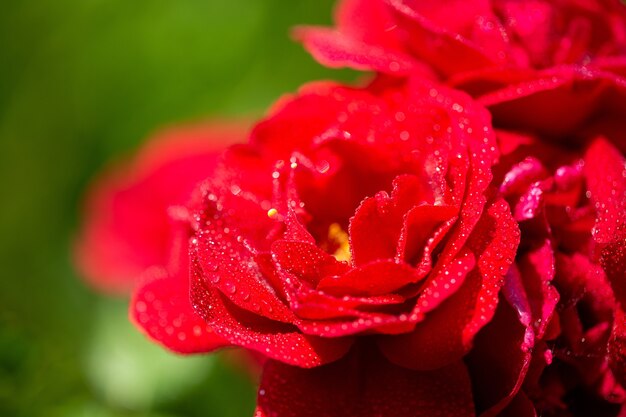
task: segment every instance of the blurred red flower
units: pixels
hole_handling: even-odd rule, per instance
[[[200,182],[213,174],[220,154],[224,147],[244,140],[248,125],[244,122],[195,125],[171,129],[161,133],[151,140],[131,160],[111,166],[93,182],[86,199],[83,225],[75,244],[75,263],[82,274],[95,287],[108,293],[127,293],[140,284],[149,288],[155,280],[168,282],[167,293],[150,294],[147,290],[143,293],[150,301],[151,311],[142,311],[141,302],[136,303],[140,320],[148,313],[159,326],[145,327],[145,332],[155,340],[178,352],[186,353],[211,350],[222,345],[223,341],[213,333],[203,320],[194,314],[188,295],[187,225],[183,217],[194,190]],[[173,305],[180,310],[177,315],[167,313],[167,305]],[[166,304],[162,311],[157,308],[159,303]],[[183,341],[184,335],[191,335]]]

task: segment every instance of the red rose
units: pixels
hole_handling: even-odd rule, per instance
[[[495,182],[507,198],[523,232],[515,265],[509,272],[502,292],[506,302],[500,304],[493,321],[479,334],[467,362],[474,380],[476,408],[491,416],[498,412],[533,416],[535,411],[549,415],[617,415],[625,401],[622,383],[626,383],[626,323],[624,319],[626,252],[626,171],[624,166],[626,99],[626,7],[620,1],[492,2],[360,1],[343,0],[337,14],[338,30],[302,28],[297,33],[311,53],[326,65],[373,69],[382,73],[378,78],[402,77],[413,72],[427,73],[471,94],[491,111],[502,159],[495,169]]]
[[[391,410],[402,415],[433,415],[444,410],[446,415],[475,415],[470,378],[462,358],[471,348],[475,334],[493,318],[504,276],[515,254],[519,232],[506,203],[490,188],[491,168],[498,153],[487,113],[465,95],[417,79],[401,87],[354,89],[331,84],[315,84],[302,89],[297,96],[282,100],[267,119],[256,126],[248,144],[228,149],[219,170],[201,187],[202,199],[188,203],[191,230],[191,294],[195,311],[206,320],[205,324],[228,343],[260,352],[272,359],[266,365],[260,391],[258,415],[378,415]],[[187,341],[195,351],[193,330],[184,324],[190,306],[171,302],[188,296],[185,287],[168,278],[151,281],[135,294],[132,316],[154,337],[180,336],[181,346]],[[181,318],[182,326],[173,325],[162,316]],[[183,264],[185,246],[180,244],[177,249]]]

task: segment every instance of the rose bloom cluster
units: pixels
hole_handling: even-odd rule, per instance
[[[373,71],[370,81],[357,87],[317,81],[278,101],[264,119],[249,128],[247,123],[215,124],[176,129],[148,143],[133,160],[109,169],[97,179],[87,198],[84,223],[75,246],[78,267],[95,286],[107,291],[133,291],[129,315],[138,328],[153,340],[178,353],[201,353],[227,347],[241,347],[263,365],[255,417],[354,416],[495,416],[520,417],[547,416],[626,417],[626,153],[626,6],[617,0],[440,0],[343,0],[336,9],[336,28],[300,27],[293,33],[321,64]]]

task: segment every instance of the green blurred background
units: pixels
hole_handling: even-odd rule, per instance
[[[127,321],[125,299],[105,299],[86,288],[72,268],[68,249],[78,224],[80,197],[90,178],[113,156],[130,152],[159,127],[223,115],[260,116],[272,101],[306,81],[320,78],[353,79],[353,73],[327,70],[316,64],[287,36],[290,27],[298,23],[330,23],[332,0],[15,0],[2,2],[0,25],[0,416],[225,416],[251,416],[256,392],[248,377],[218,355],[181,358],[170,354],[144,339]]]

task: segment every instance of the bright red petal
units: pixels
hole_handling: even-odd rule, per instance
[[[512,218],[507,204],[498,199],[489,208],[478,224],[468,243],[473,252],[479,255],[476,268],[467,276],[459,289],[445,301],[441,302],[441,292],[436,288],[429,288],[418,300],[415,313],[428,312],[423,322],[417,324],[415,330],[411,333],[381,339],[379,343],[386,356],[394,363],[414,369],[435,369],[459,359],[471,348],[474,335],[491,320],[497,306],[499,290],[503,283],[503,277],[515,255],[519,239],[519,230]],[[429,298],[435,305],[442,303],[433,310]]]
[[[403,263],[397,263],[392,260],[379,260],[351,270],[344,275],[333,277],[328,277],[321,280],[318,286],[318,289],[333,295],[372,296],[389,294],[409,284],[417,282],[422,278],[418,275],[416,270],[408,265]]]
[[[391,195],[381,191],[373,197],[365,199],[357,209],[354,216],[350,222],[350,235],[352,256],[355,265],[360,265],[380,259],[400,259],[410,262],[414,260],[416,264],[424,254],[420,253],[428,246],[428,239],[431,238],[441,224],[451,219],[456,214],[457,208],[433,204],[432,191],[415,176],[405,175],[396,178],[393,182],[393,189]]]
[[[440,72],[447,75],[465,71],[469,71],[491,66],[500,58],[496,51],[502,48],[502,40],[497,22],[493,22],[493,36],[486,36],[479,41],[483,44],[490,43],[489,48],[482,49],[478,44],[474,44],[465,37],[454,32],[457,27],[477,22],[477,15],[483,13],[485,2],[449,1],[431,2],[400,0],[387,0],[398,24],[405,32],[406,48]],[[448,7],[453,7],[456,12],[450,13]],[[488,56],[495,52],[494,56]]]
[[[196,313],[193,307],[190,294],[189,251],[188,239],[190,232],[188,223],[184,218],[171,224],[173,236],[170,243],[169,258],[166,267],[152,267],[145,271],[130,303],[129,314],[131,321],[150,338],[177,353],[200,353],[209,352],[223,346],[229,346],[228,342],[215,334],[205,320]]]
[[[238,231],[225,226],[218,220],[214,220],[200,233],[192,239],[192,259],[196,263],[200,273],[192,275],[192,280],[197,281],[194,287],[197,291],[195,296],[201,299],[212,296],[208,294],[203,294],[203,290],[209,293],[218,290],[233,303],[241,308],[269,319],[287,323],[293,323],[295,319],[294,314],[269,285],[253,255],[238,236]],[[214,317],[212,314],[198,310],[201,314]],[[206,308],[213,308],[209,303]]]
[[[362,70],[370,70],[397,75],[405,75],[417,71],[428,75],[428,70],[409,55],[401,51],[383,48],[378,45],[368,44],[335,30],[316,27],[299,27],[294,32],[295,38],[302,42],[307,51],[319,62],[324,65],[336,68],[347,67]]]
[[[323,251],[311,243],[280,240],[272,243],[272,257],[282,271],[293,275],[298,279],[310,283],[313,287],[317,286],[320,280],[327,276],[337,276],[342,275],[348,271],[349,267],[347,263],[340,262],[332,256]]]
[[[151,338],[156,342],[175,352],[184,354],[209,352],[218,348],[230,345],[227,341],[216,335],[204,319],[197,315],[192,306],[189,293],[189,278],[187,269],[180,274],[170,275],[165,270],[158,268],[148,269],[143,276],[145,282],[135,293],[130,305],[130,319]]]
[[[271,320],[239,308],[227,300],[225,296],[218,291],[204,286],[202,280],[194,279],[192,283],[192,299],[197,310],[211,325],[215,333],[235,345],[259,352],[268,357],[293,365],[308,368],[331,362],[340,358],[349,350],[352,343],[352,338],[340,338],[328,339],[304,335],[292,325]],[[261,306],[256,301],[250,300],[254,310],[254,303],[260,310]]]

